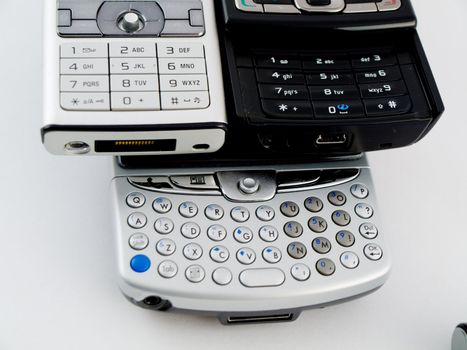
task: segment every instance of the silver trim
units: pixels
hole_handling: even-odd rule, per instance
[[[402,5],[401,0],[383,0],[383,2],[377,3],[378,10],[381,12],[391,11],[395,11],[399,9]]]
[[[378,7],[377,9],[376,3],[357,3],[353,4],[347,4],[346,9],[345,7],[344,13],[369,13],[378,12]]]
[[[268,4],[264,4],[264,12],[267,13],[278,13],[297,14],[301,14],[300,10],[293,5],[280,5]]]
[[[358,169],[358,173],[354,176],[328,183],[324,184],[310,185],[312,186],[304,187],[300,187],[288,189],[278,189],[277,192],[278,194],[285,193],[292,193],[306,191],[319,189],[341,185],[354,180],[360,176],[361,171],[362,170]]]
[[[164,177],[160,176],[156,177],[152,176],[139,176],[137,177],[128,177],[127,179],[130,184],[135,187],[141,189],[153,192],[172,194],[199,195],[203,195],[220,196],[222,192],[215,190],[190,190],[182,188],[176,188],[174,184],[170,181],[169,177]],[[155,179],[154,183],[159,183],[168,185],[172,188],[158,188],[151,186],[146,186],[142,184],[147,178]]]
[[[416,27],[418,21],[414,20],[412,21],[404,22],[393,24],[374,25],[370,26],[349,27],[345,27],[337,28],[335,29],[350,31],[357,31],[378,30],[390,29],[405,28],[411,28]]]
[[[293,182],[285,183],[278,184],[278,189],[285,189],[283,190],[294,188],[301,186],[304,186],[311,185],[319,181],[321,177],[322,176],[316,176],[316,177],[310,180],[304,181],[297,181]]]
[[[262,4],[258,4],[256,3],[252,0],[235,0],[235,4],[237,9],[241,11],[248,12],[255,12],[262,13],[264,12]]]
[[[317,6],[309,5],[306,0],[295,0],[295,4],[297,8],[304,11],[311,12],[323,12],[334,13],[343,11],[346,5],[344,0],[331,0],[331,1],[330,5],[324,6]]]
[[[128,177],[127,179],[130,184],[136,188],[153,192],[172,194],[219,196],[223,196],[228,200],[241,203],[256,202],[263,202],[273,199],[277,194],[288,193],[294,193],[331,187],[341,185],[352,181],[360,176],[361,170],[357,168],[354,168],[359,171],[353,176],[342,179],[332,182],[321,184],[315,184],[319,181],[320,177],[308,181],[282,185],[277,185],[276,177],[277,173],[273,174],[272,171],[242,172],[220,172],[216,173],[220,186],[220,190],[208,189],[209,190],[191,189],[176,186],[170,181],[170,177],[160,176],[150,176]],[[255,178],[259,182],[260,186],[257,192],[250,194],[243,193],[238,186],[239,182],[245,177]],[[158,183],[170,186],[170,188],[157,188],[152,186],[144,185],[150,177],[153,183]],[[290,187],[296,184],[297,187]]]

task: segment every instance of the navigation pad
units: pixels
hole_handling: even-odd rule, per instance
[[[112,36],[122,37],[133,36],[169,36],[173,37],[180,36],[186,37],[191,36],[195,37],[204,35],[205,29],[204,24],[203,7],[200,0],[191,0],[179,1],[169,0],[147,1],[121,1],[69,0],[59,0],[57,18],[58,33],[62,36],[85,36],[89,37]]]

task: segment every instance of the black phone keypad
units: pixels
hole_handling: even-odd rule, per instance
[[[379,117],[404,114],[410,112],[412,108],[412,103],[406,83],[401,72],[398,56],[391,51],[374,51],[355,54],[350,53],[314,54],[307,53],[291,54],[284,53],[280,54],[255,53],[253,59],[259,95],[263,112],[270,118],[299,119],[337,119]]]

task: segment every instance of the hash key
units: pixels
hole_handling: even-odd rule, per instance
[[[400,96],[402,97],[397,97],[381,99],[376,99],[364,100],[365,108],[368,116],[373,117],[393,115],[397,115],[407,113],[411,111],[412,105],[410,98],[407,96]]]

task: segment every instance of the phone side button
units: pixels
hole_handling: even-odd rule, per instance
[[[272,287],[279,286],[283,284],[285,280],[285,276],[284,272],[279,269],[248,269],[241,272],[239,277],[240,281],[244,286],[252,288],[265,287]]]
[[[298,119],[313,119],[313,110],[309,101],[292,101],[270,100],[262,100],[262,108],[265,114],[271,118]]]

